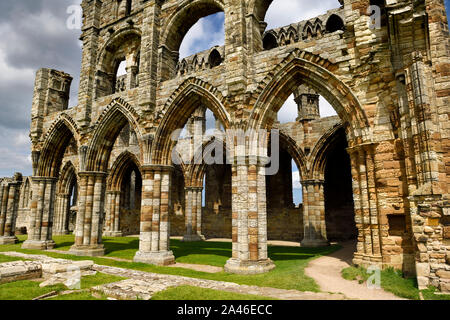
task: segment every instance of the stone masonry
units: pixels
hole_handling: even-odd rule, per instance
[[[32,142],[33,177],[4,179],[1,184],[0,243],[15,242],[15,233],[27,231],[28,237],[23,248],[49,249],[54,246],[52,235],[74,232],[76,238],[71,253],[91,256],[104,254],[102,235],[115,236],[140,232],[140,246],[135,261],[164,265],[175,262],[170,246],[170,234],[183,235],[185,241],[203,240],[205,236],[226,236],[233,239],[233,253],[224,270],[237,273],[262,273],[275,268],[267,252],[267,240],[285,234],[306,246],[327,245],[330,239],[356,238],[357,246],[353,261],[357,265],[392,266],[417,277],[420,289],[432,285],[443,291],[450,291],[450,218],[447,176],[450,172],[449,118],[450,74],[449,32],[443,0],[339,0],[340,7],[312,19],[273,30],[266,30],[265,14],[272,0],[137,0],[129,1],[103,0],[83,0],[83,50],[78,105],[68,109],[71,76],[61,71],[42,69],[37,72],[32,107],[30,135]],[[225,44],[180,60],[179,49],[186,32],[201,18],[217,12],[225,13]],[[281,167],[277,174],[266,176],[275,135],[256,141],[252,135],[243,140],[227,138],[233,130],[268,132],[279,129]],[[174,157],[177,151],[191,159],[217,145],[226,150],[227,164],[178,163]],[[277,123],[277,113],[292,93],[299,108],[297,121],[286,124]],[[303,204],[297,208],[292,204],[292,172],[287,167],[293,159],[299,169],[303,192]],[[337,112],[337,117],[320,118],[317,99],[319,95],[327,99]],[[216,120],[216,133],[204,137],[204,113],[209,108]],[[173,133],[187,124],[189,138],[183,138],[176,144],[172,139]],[[126,62],[127,76],[116,77],[116,69],[122,61]],[[370,5],[379,5],[381,14],[379,20],[371,14]],[[202,136],[199,150],[190,141]],[[279,221],[291,214],[289,227]]]

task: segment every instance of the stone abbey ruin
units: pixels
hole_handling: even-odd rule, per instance
[[[42,69],[37,72],[32,107],[31,128],[33,175],[29,177],[16,176],[1,180],[0,244],[16,243],[16,234],[28,233],[22,248],[47,250],[54,247],[52,235],[75,233],[75,242],[69,252],[79,255],[94,256],[104,255],[103,236],[140,235],[135,261],[161,265],[175,263],[170,247],[170,236],[183,236],[185,241],[201,241],[207,237],[232,238],[232,257],[225,266],[225,271],[245,274],[266,272],[275,268],[267,251],[267,240],[301,241],[302,246],[324,246],[330,242],[354,239],[357,243],[353,263],[362,266],[396,267],[408,275],[417,277],[420,289],[432,285],[445,292],[450,291],[450,218],[447,176],[450,172],[450,123],[448,119],[450,99],[450,45],[444,0],[339,0],[340,7],[312,19],[268,31],[265,16],[272,0],[83,0],[82,65],[77,107],[68,108],[71,76],[61,71]],[[217,12],[225,14],[225,44],[183,59],[178,58],[180,45],[188,30],[201,18]],[[297,121],[283,124],[277,121],[277,113],[292,93],[298,106]],[[299,169],[304,203],[295,207],[292,196],[292,159]],[[278,129],[279,169],[274,175],[265,175],[275,136]],[[227,131],[268,132],[268,139],[259,139],[255,147],[251,137],[227,139]],[[178,157],[194,159],[208,152],[217,157],[221,147],[226,161],[219,163],[200,161],[173,161]],[[337,111],[337,116],[321,117],[319,111],[319,94]],[[205,134],[206,110],[213,112],[217,127],[213,134]],[[121,61],[126,61],[126,76],[116,76]],[[380,15],[375,22],[369,6],[379,6]],[[178,140],[173,140],[173,132],[184,127],[184,132]]]

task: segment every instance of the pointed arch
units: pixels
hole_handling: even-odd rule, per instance
[[[264,50],[270,50],[278,47],[278,42],[276,34],[275,35],[274,31],[267,31],[263,37],[263,46]]]
[[[162,29],[161,44],[166,47],[171,51],[178,51],[184,37],[192,26],[201,18],[224,10],[225,8],[223,1],[219,0],[198,0],[188,1],[179,1],[178,7],[168,19]]]
[[[77,173],[75,167],[71,161],[67,161],[61,170],[60,177],[58,183],[58,189],[57,189],[59,194],[70,194],[70,188],[74,181],[75,180],[76,180],[78,184]]]
[[[25,177],[25,181],[23,183],[21,188],[21,192],[20,199],[21,199],[20,204],[20,208],[25,209],[30,207],[31,201],[31,192],[32,188],[31,179],[30,177]],[[1,179],[0,182],[1,184]]]
[[[219,136],[211,136],[209,140],[203,142],[202,146],[199,147],[194,153],[189,165],[183,164],[181,165],[183,170],[186,185],[194,187],[203,187],[203,181],[207,166],[209,165],[202,161],[202,163],[195,163],[195,159],[203,159],[201,156],[211,145],[219,140],[222,144],[224,151],[224,161],[226,160],[227,154],[230,154],[226,141]]]
[[[315,179],[324,180],[325,170],[326,165],[327,161],[327,155],[334,145],[336,141],[344,135],[345,137],[345,130],[341,124],[337,124],[329,130],[318,140],[313,149],[313,150],[308,158],[308,163],[309,161],[311,167],[310,171],[310,175],[309,179]]]
[[[161,120],[158,126],[150,158],[153,164],[171,164],[170,154],[177,141],[171,141],[172,136],[175,131],[183,128],[189,116],[202,104],[209,108],[222,123],[225,129],[230,128],[231,124],[231,118],[225,107],[225,99],[219,91],[211,85],[197,78],[189,78],[178,88],[168,100],[164,108],[165,112],[159,115]]]
[[[71,140],[74,139],[78,149],[80,140],[78,127],[71,117],[65,114],[61,114],[58,118],[51,126],[46,134],[40,156],[36,173],[36,176],[47,177],[56,177],[58,176],[64,153]]]
[[[142,177],[142,171],[140,162],[136,156],[132,153],[128,151],[124,151],[117,157],[112,166],[108,177],[107,184],[107,190],[110,191],[120,191],[120,190],[125,173],[130,166],[130,164],[134,164],[139,171]]]
[[[282,131],[280,131],[280,147],[287,151],[294,161],[296,165],[299,170],[301,178],[305,178],[307,174],[307,158],[302,149],[298,145],[295,140],[290,137],[289,135]]]
[[[248,129],[271,128],[278,112],[293,91],[301,84],[305,84],[311,87],[318,93],[328,100],[337,112],[346,129],[349,143],[357,139],[360,141],[370,141],[371,137],[371,130],[368,119],[357,98],[351,91],[349,87],[335,76],[333,72],[337,67],[329,61],[321,58],[320,56],[300,50],[295,50],[281,63],[276,66],[261,83],[261,84],[255,92],[255,102],[248,126]]]
[[[129,124],[131,129],[135,132],[139,147],[142,148],[142,133],[139,124],[139,116],[134,108],[122,99],[116,97],[102,113],[94,126],[96,130],[88,147],[86,155],[86,167],[83,171],[95,171],[106,172],[111,151],[120,132],[127,123]]]

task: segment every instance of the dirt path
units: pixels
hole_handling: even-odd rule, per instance
[[[343,278],[341,274],[341,270],[351,265],[352,256],[355,249],[355,242],[349,243],[340,243],[343,247],[342,249],[330,255],[318,258],[310,262],[307,268],[305,268],[305,274],[315,280],[318,284],[323,292],[341,293],[350,299],[371,300],[404,300],[391,293],[387,292],[382,289],[369,289],[366,283],[360,284],[356,281],[350,281]]]

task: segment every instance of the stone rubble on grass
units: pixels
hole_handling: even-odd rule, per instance
[[[303,292],[295,290],[290,290],[244,285],[229,282],[199,279],[173,275],[158,274],[135,270],[100,265],[94,264],[93,269],[99,272],[123,277],[129,279],[121,281],[98,286],[92,288],[93,291],[122,300],[140,299],[145,300],[149,300],[155,293],[163,291],[171,287],[177,287],[185,285],[230,292],[241,294],[247,294],[263,296],[286,300],[344,300],[345,296],[341,294],[320,293],[310,292]]]
[[[4,283],[21,280],[43,278],[46,280],[40,284],[40,287],[44,287],[62,283],[69,288],[78,288],[79,286],[81,277],[89,275],[95,275],[96,271],[91,270],[94,264],[91,260],[79,261],[73,261],[65,259],[59,259],[50,257],[43,255],[33,255],[16,252],[2,252],[1,254],[12,257],[16,257],[33,261],[17,261],[4,263],[0,264],[0,283]]]

